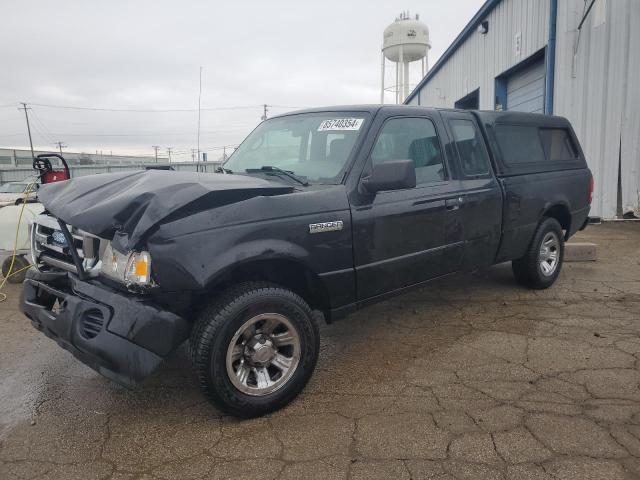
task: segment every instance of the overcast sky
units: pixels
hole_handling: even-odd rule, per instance
[[[239,143],[260,120],[262,103],[273,105],[269,113],[281,113],[294,108],[341,104],[378,103],[380,87],[380,51],[383,30],[403,9],[419,14],[430,30],[432,47],[428,63],[433,64],[478,9],[484,0],[325,1],[320,2],[294,1],[98,1],[80,0],[50,1],[0,0],[2,23],[0,30],[0,146],[28,147],[24,114],[16,108],[17,102],[72,107],[139,110],[186,109],[182,112],[126,112],[68,109],[31,105],[33,145],[40,149],[54,149],[54,142],[62,141],[73,151],[153,154],[152,146],[173,147],[179,159],[187,160],[196,144],[199,66],[203,66],[202,101],[203,110],[201,124],[201,149]],[[210,158],[219,154],[210,150]]]

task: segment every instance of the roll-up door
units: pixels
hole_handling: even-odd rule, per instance
[[[507,110],[535,113],[544,113],[545,73],[545,69],[544,60],[539,61],[512,74],[507,79]]]

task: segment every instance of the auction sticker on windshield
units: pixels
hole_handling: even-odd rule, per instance
[[[360,118],[339,118],[335,119],[328,119],[323,121],[318,128],[318,132],[327,131],[359,130],[363,123],[364,119]]]

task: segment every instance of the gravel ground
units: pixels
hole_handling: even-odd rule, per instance
[[[482,272],[448,279],[366,309],[338,323],[322,327],[322,350],[317,370],[303,394],[286,409],[264,418],[242,421],[222,415],[201,398],[183,348],[139,390],[128,391],[99,376],[35,330],[17,309],[19,287],[9,286],[9,301],[0,305],[0,478],[121,479],[232,478],[379,479],[627,479],[640,477],[640,224],[620,223],[590,227],[575,238],[600,244],[598,262],[566,264],[558,283],[548,291],[530,291],[514,285],[508,264]]]

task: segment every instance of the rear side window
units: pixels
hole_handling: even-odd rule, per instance
[[[546,162],[545,153],[542,146],[541,139],[538,128],[534,126],[510,125],[500,124],[495,126],[495,136],[501,151],[504,163],[508,165],[517,164]]]
[[[485,174],[489,173],[489,166],[487,153],[483,145],[483,141],[474,123],[470,120],[452,119],[449,123],[451,127],[459,156],[463,172],[467,176],[473,176]]]
[[[567,130],[556,128],[542,128],[540,131],[540,135],[545,153],[547,158],[551,161],[574,160],[579,157],[574,144]]]

